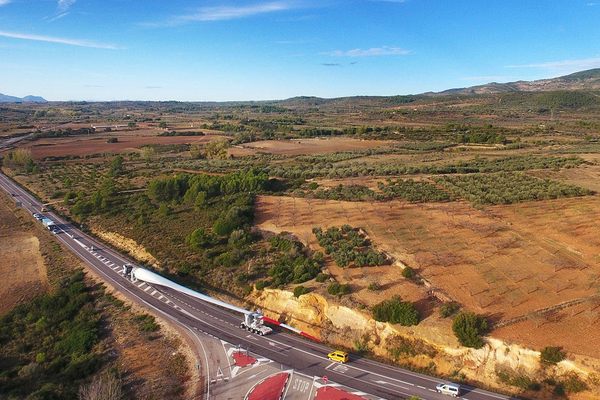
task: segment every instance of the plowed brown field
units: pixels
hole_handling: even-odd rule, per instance
[[[39,159],[46,157],[53,156],[57,157],[64,156],[82,156],[103,153],[120,153],[133,152],[146,145],[160,145],[179,144],[206,143],[212,140],[222,139],[222,136],[217,135],[195,136],[158,136],[154,132],[135,131],[133,132],[117,132],[110,134],[105,133],[73,137],[41,139],[25,146],[30,148],[34,158]],[[118,137],[118,143],[107,143],[108,137]]]
[[[317,246],[311,227],[347,224],[365,229],[377,247],[387,252],[396,259],[414,268],[433,286],[471,310],[488,315],[496,322],[529,315],[528,321],[536,321],[527,335],[521,333],[520,324],[510,325],[497,331],[503,338],[519,340],[534,346],[557,344],[587,355],[600,355],[600,348],[582,343],[580,333],[571,327],[582,324],[571,317],[578,308],[577,318],[586,318],[591,343],[600,343],[600,304],[597,299],[600,287],[600,228],[597,223],[600,218],[600,198],[592,197],[528,203],[477,210],[465,203],[412,204],[396,201],[381,203],[364,203],[263,196],[257,200],[257,223],[261,228],[274,231],[290,231],[313,247]],[[383,280],[388,288],[398,286],[407,299],[415,295],[400,274],[399,268],[391,266],[375,269],[341,270],[342,278],[352,280],[358,273],[365,282],[371,279]],[[530,315],[535,311],[578,299],[587,299],[582,304],[552,313]],[[544,332],[551,322],[556,334],[546,338]],[[531,337],[540,338],[536,343]]]

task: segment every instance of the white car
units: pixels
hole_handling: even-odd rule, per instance
[[[437,392],[454,397],[458,397],[460,394],[460,386],[456,384],[450,383],[441,383],[436,386],[436,388]]]

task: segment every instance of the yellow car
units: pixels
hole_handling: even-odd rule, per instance
[[[348,362],[349,358],[348,353],[347,353],[343,351],[336,350],[336,351],[331,352],[326,356],[331,360],[337,362],[344,363]]]

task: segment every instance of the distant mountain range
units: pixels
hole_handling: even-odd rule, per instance
[[[22,98],[14,96],[6,95],[0,93],[0,103],[45,103],[48,101],[43,98],[39,96],[31,96],[33,95],[26,96]]]
[[[459,88],[451,89],[436,93],[432,92],[424,93],[429,96],[450,95],[491,94],[517,92],[536,92],[562,90],[595,90],[600,89],[600,68],[578,72],[568,75],[555,78],[546,79],[531,81],[520,81],[505,83],[498,83],[494,82],[486,84],[464,88]]]
[[[282,100],[251,102],[225,102],[233,104],[260,103],[286,105],[307,105],[316,106],[324,104],[361,101],[368,102],[375,100],[383,101],[394,104],[408,103],[420,98],[453,95],[479,95],[530,92],[566,91],[589,90],[600,90],[600,67],[554,78],[531,81],[520,81],[504,83],[495,82],[470,87],[449,89],[439,92],[430,92],[414,95],[392,96],[357,96],[334,98],[324,98],[309,96],[300,96]],[[0,93],[0,103],[44,103],[48,102],[43,97],[35,96],[26,96],[22,98],[6,95]],[[199,102],[199,104],[218,104],[221,102]]]

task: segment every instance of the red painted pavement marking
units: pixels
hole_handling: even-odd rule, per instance
[[[232,355],[235,365],[243,368],[244,367],[254,364],[257,360],[257,359],[244,353],[240,352],[234,352]]]
[[[337,388],[333,387],[325,386],[327,387],[322,387],[317,390],[314,400],[365,400],[365,398],[347,392]]]
[[[247,400],[280,400],[285,388],[290,373],[284,372],[269,377],[254,386],[246,397]]]

